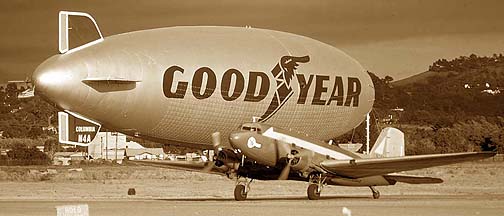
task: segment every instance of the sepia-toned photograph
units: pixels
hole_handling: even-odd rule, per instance
[[[1,0],[0,5],[0,169],[0,215],[88,216],[101,215],[232,215],[249,216],[310,215],[373,216],[436,215],[503,215],[504,207],[504,2],[496,0],[365,0],[361,1],[341,0],[306,1],[302,0],[192,0],[186,1],[164,0],[43,0]]]

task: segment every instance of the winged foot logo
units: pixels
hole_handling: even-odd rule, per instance
[[[174,65],[166,69],[163,75],[163,92],[166,98],[175,99],[184,99],[189,86],[195,99],[202,100],[207,99],[213,95],[219,84],[220,86],[220,95],[224,101],[231,102],[238,100],[245,90],[244,102],[248,102],[255,103],[263,101],[270,93],[270,83],[275,82],[276,88],[273,92],[271,101],[266,111],[261,116],[261,122],[265,122],[278,112],[294,94],[294,89],[291,87],[295,76],[299,87],[297,104],[302,105],[306,104],[307,99],[311,99],[310,105],[333,105],[337,106],[358,107],[361,90],[361,83],[358,78],[349,76],[346,83],[347,87],[345,93],[345,90],[342,76],[334,76],[314,74],[296,73],[297,69],[303,64],[309,63],[311,57],[307,55],[305,56],[282,56],[279,61],[270,72],[274,79],[271,81],[269,76],[264,72],[256,71],[249,71],[247,82],[242,72],[235,68],[231,68],[225,71],[220,78],[210,67],[200,67],[193,73],[191,82],[174,78],[177,73],[183,74],[185,69],[180,66]],[[307,94],[311,93],[310,98]]]
[[[277,87],[271,102],[268,108],[265,113],[261,117],[261,122],[267,121],[271,117],[285,104],[292,95],[293,91],[291,87],[291,81],[295,75],[295,71],[299,65],[299,63],[306,63],[310,60],[309,56],[298,57],[290,56],[282,56],[279,63],[275,66],[271,72],[275,78],[276,83]]]

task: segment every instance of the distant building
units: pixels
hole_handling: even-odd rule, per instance
[[[390,109],[389,111],[386,118],[381,119],[381,122],[387,124],[394,124],[398,122],[400,118],[402,112],[404,112],[404,109],[402,108],[396,107],[398,108]]]
[[[162,148],[154,148],[134,149],[126,148],[125,152],[125,156],[130,160],[164,160],[165,156],[166,156]]]
[[[53,164],[56,165],[61,165],[65,166],[69,165],[73,163],[79,162],[86,159],[86,154],[83,152],[56,152],[53,157]]]
[[[104,155],[100,158],[94,158],[90,155],[91,158],[94,159],[101,159],[110,160],[114,160],[118,163],[121,164],[125,156],[125,149],[107,149],[109,150],[105,150],[101,153]]]
[[[36,147],[39,151],[44,152],[45,147],[43,146],[36,146]]]
[[[117,153],[121,158],[124,157],[124,152],[126,148],[131,149],[145,149],[143,146],[135,142],[129,141],[128,143],[126,140],[126,135],[120,133],[106,132],[99,132],[96,136],[94,140],[89,144],[88,148],[88,152],[90,156],[94,159],[104,159],[115,160],[116,156],[116,152],[115,149],[118,149],[118,151],[122,151]]]
[[[9,149],[0,149],[0,156],[7,156],[7,153],[11,150]]]

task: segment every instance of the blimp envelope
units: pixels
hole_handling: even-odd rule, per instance
[[[67,111],[65,112],[58,112],[58,120],[59,138],[59,142],[64,144],[68,144],[82,146],[87,146],[93,141],[100,130],[101,126],[102,125],[90,119],[84,117],[76,113]]]

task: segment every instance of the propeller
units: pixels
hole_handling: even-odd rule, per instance
[[[220,132],[214,132],[212,135],[212,142],[214,151],[215,152],[213,153],[218,155],[223,148],[221,145],[221,139]],[[213,161],[209,161],[207,162],[205,167],[202,170],[202,172],[208,173],[214,168],[216,164],[216,160],[214,159]]]
[[[289,176],[291,168],[291,163],[294,157],[292,156],[294,155],[289,154],[288,157],[287,163],[283,169],[282,170],[278,178],[278,180],[287,180]]]
[[[286,160],[285,159],[286,163],[280,174],[278,178],[278,180],[287,180],[289,176],[291,168],[291,164],[293,160],[296,157],[292,154],[292,150],[290,145],[282,145],[278,143],[276,143],[277,145],[277,151],[281,151],[278,148],[282,147],[286,149],[283,149],[283,150],[288,152]]]

